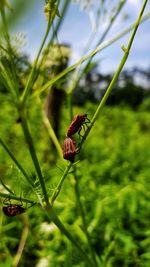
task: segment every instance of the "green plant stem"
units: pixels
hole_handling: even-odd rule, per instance
[[[49,17],[46,30],[45,34],[40,47],[39,50],[39,51],[35,60],[32,68],[27,81],[25,88],[21,97],[21,102],[22,104],[25,103],[26,100],[32,89],[31,85],[33,81],[34,76],[36,69],[37,64],[41,53],[47,38],[49,33],[52,22],[51,20],[51,16],[49,16]]]
[[[4,67],[4,66],[0,61],[0,70],[1,74],[0,72],[0,77],[4,85],[8,90],[9,91],[11,92],[14,98],[16,98],[16,93],[14,89],[14,85],[11,78],[9,72],[7,71],[9,70]]]
[[[103,97],[92,119],[91,118],[91,123],[87,129],[82,139],[80,145],[80,149],[86,139],[94,124],[98,117],[101,110],[105,103],[113,88],[116,82],[117,81],[120,74],[128,58],[131,47],[136,33],[141,20],[141,18],[148,0],[145,0],[143,3],[142,7],[136,22],[135,25],[134,29],[127,46],[126,49],[124,46],[122,47],[124,54],[117,70],[114,75],[112,80],[106,91],[106,92]]]
[[[32,187],[34,187],[34,185],[31,179],[26,172],[19,162],[14,155],[3,141],[0,137],[0,143],[4,149],[8,154],[14,162],[18,168],[24,176],[28,182],[31,186]]]
[[[66,0],[63,1],[63,6],[61,12],[60,11],[61,15],[61,16],[56,24],[54,31],[53,31],[51,39],[49,43],[48,42],[48,47],[54,40],[54,39],[58,32],[61,26],[63,21],[65,18],[65,16],[69,7],[70,3],[70,1]]]
[[[101,44],[105,38],[108,32],[109,32],[117,18],[125,4],[126,4],[127,0],[121,0],[119,3],[115,13],[110,19],[109,23],[106,29],[102,35],[97,43],[97,45]]]
[[[83,257],[87,262],[88,265],[86,266],[95,267],[95,265],[93,265],[93,263],[79,243],[75,240],[69,231],[67,230],[58,217],[54,212],[52,208],[49,207],[51,206],[47,206],[46,209],[47,215],[51,222],[52,221],[59,229],[71,242],[78,250],[83,256]]]
[[[10,199],[20,201],[21,199],[21,201],[26,203],[33,204],[35,204],[33,203],[37,204],[39,203],[32,200],[20,197],[21,196],[18,197],[13,194],[9,194],[3,193],[0,192],[0,197],[5,198],[9,198],[7,199],[12,200]]]
[[[60,180],[53,194],[52,193],[51,201],[50,202],[52,206],[55,200],[59,194],[63,183],[69,171],[72,166],[72,163],[69,163],[64,172],[63,175]]]
[[[7,55],[8,52],[6,48],[5,49],[1,43],[0,45],[0,49],[2,49]]]
[[[97,54],[99,52],[106,48],[121,38],[128,33],[135,27],[135,23],[134,23],[129,26],[129,27],[122,31],[121,32],[110,39],[102,43],[95,49],[87,55],[82,57],[80,60],[71,66],[70,66],[58,74],[53,78],[49,81],[44,84],[41,88],[34,93],[33,92],[33,97],[38,95],[42,93],[44,91],[51,86],[61,78],[67,74],[72,71],[80,65],[85,61]],[[144,18],[140,21],[143,22],[150,17],[150,12],[147,12],[147,14],[143,17]]]
[[[93,250],[89,234],[87,228],[87,224],[86,222],[84,210],[82,204],[80,197],[80,192],[78,180],[76,175],[76,171],[75,168],[76,168],[74,165],[74,186],[76,198],[78,207],[79,207],[80,214],[82,219],[83,227],[87,240],[88,244],[89,251],[91,255],[91,256],[94,266],[97,266],[96,258]]]
[[[0,181],[2,185],[5,189],[6,190],[11,194],[14,194],[14,192],[9,188],[5,185],[1,178],[0,177]]]
[[[12,267],[18,267],[23,255],[24,248],[26,243],[29,231],[29,227],[28,216],[22,216],[21,223],[22,221],[22,235],[21,233],[19,244],[16,255],[14,255],[12,265]]]
[[[30,132],[26,118],[26,116],[25,112],[23,108],[21,110],[21,107],[19,111],[21,119],[21,123],[25,138],[27,143],[29,147],[29,151],[35,168],[37,174],[41,187],[45,201],[48,206],[49,202],[49,201],[47,192],[44,179],[43,178],[39,162],[36,154],[36,150],[35,149],[33,140]]]
[[[43,119],[44,123],[49,135],[53,142],[55,146],[57,151],[60,158],[63,159],[62,153],[62,149],[60,144],[54,131],[50,122],[46,116],[44,111],[43,113]]]
[[[41,59],[39,61],[37,68],[37,73],[35,73],[35,75],[34,79],[36,80],[37,76],[38,78],[39,71],[43,63],[46,58],[49,51],[49,49],[48,49],[47,48],[48,48],[53,44],[54,38],[57,34],[57,33],[59,30],[64,19],[68,8],[70,3],[70,1],[66,0],[63,3],[63,5],[62,9],[60,13],[61,13],[61,16],[57,22],[56,21],[55,27],[52,34],[52,37],[51,37],[49,42],[48,43],[46,48],[47,49],[45,52],[44,50],[44,54],[43,52]]]

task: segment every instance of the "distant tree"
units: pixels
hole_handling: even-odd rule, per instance
[[[142,102],[146,96],[150,96],[150,90],[149,86],[150,82],[150,70],[145,70],[138,68],[134,68],[131,70],[124,70],[121,75],[116,84],[114,89],[108,99],[106,104],[109,105],[128,104],[133,108],[137,108]],[[114,74],[101,74],[96,66],[88,72],[82,79],[79,84],[74,93],[74,103],[78,105],[83,105],[87,101],[96,102],[100,100],[104,94],[107,87],[113,75]],[[139,85],[139,81],[142,83]]]

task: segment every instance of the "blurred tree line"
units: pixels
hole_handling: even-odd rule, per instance
[[[113,105],[126,104],[135,110],[146,98],[150,97],[150,67],[146,70],[139,67],[135,67],[131,70],[124,70],[120,76],[112,92],[107,101],[106,105]],[[113,76],[113,73],[103,74],[101,72],[97,65],[92,63],[88,70],[81,79],[77,87],[74,92],[73,99],[74,104],[81,106],[87,102],[91,102],[95,103],[100,101],[104,94]],[[37,68],[37,73],[35,76],[35,81],[38,76],[38,79],[35,85],[35,89],[41,85],[45,82],[49,80],[64,69],[65,69],[68,64],[69,60],[70,49],[68,45],[55,45],[46,48],[44,52],[46,55],[45,63],[44,61],[38,70]],[[58,106],[60,106],[64,97],[64,93],[67,83],[67,79],[63,78],[59,83],[55,84],[51,90],[48,94],[46,109],[49,119],[56,117],[58,118]],[[22,90],[24,86],[26,78],[31,68],[32,64],[27,54],[19,53],[16,49],[14,51],[13,59],[17,69],[18,79],[20,83],[20,90]],[[8,59],[6,54],[1,54],[1,61],[8,71],[10,67],[10,63]],[[5,93],[7,92],[7,86],[3,82],[2,76],[0,82],[0,92]],[[53,103],[60,103],[60,105],[55,106]],[[48,104],[48,98],[51,103]],[[53,115],[57,113],[57,116]]]
[[[148,70],[142,69],[138,68],[140,67],[136,67],[131,70],[124,70],[121,75],[107,101],[106,105],[115,105],[124,104],[128,105],[134,109],[135,109],[148,97],[150,97],[150,68],[146,69]],[[83,77],[79,84],[74,93],[74,103],[78,105],[83,105],[86,101],[95,102],[99,102],[103,96],[113,76],[113,73],[103,74],[95,67]]]

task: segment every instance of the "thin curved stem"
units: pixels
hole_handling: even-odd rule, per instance
[[[22,203],[23,202],[31,204],[37,204],[39,203],[32,200],[20,197],[21,196],[18,197],[13,194],[9,194],[3,193],[0,192],[0,197],[11,200],[11,199],[14,200],[20,201],[20,199]]]
[[[28,182],[31,186],[32,187],[34,187],[34,185],[31,179],[27,173],[19,162],[14,155],[10,150],[8,147],[0,137],[0,143],[5,150],[8,154],[10,157],[14,162],[18,168],[24,176]]]
[[[91,243],[90,236],[87,229],[87,224],[86,222],[84,209],[80,198],[80,192],[78,180],[76,174],[75,165],[74,167],[74,186],[76,198],[78,207],[79,207],[80,214],[82,219],[83,227],[87,240],[88,244],[89,251],[91,255],[92,260],[94,265],[97,266],[97,264],[95,254],[93,250],[92,244]]]
[[[2,185],[5,189],[7,191],[11,194],[14,194],[14,192],[7,186],[6,185],[2,180],[0,177],[0,181]]]
[[[27,98],[30,93],[31,89],[32,89],[31,84],[33,80],[34,75],[38,61],[43,48],[49,33],[52,21],[51,20],[51,16],[49,16],[49,17],[46,30],[45,34],[40,47],[39,50],[39,51],[35,60],[32,68],[27,81],[25,88],[21,97],[21,103],[25,103],[25,102]]]
[[[29,151],[35,168],[37,174],[41,187],[46,204],[49,205],[49,200],[46,188],[45,182],[43,178],[40,166],[34,145],[34,144],[31,133],[30,132],[26,118],[25,110],[21,109],[20,110],[21,123],[25,138],[27,143],[29,147]]]
[[[58,29],[59,31],[61,24],[62,26],[62,23],[65,18],[65,16],[67,12],[68,8],[70,4],[70,0],[66,0],[63,2],[63,6],[60,13],[61,13],[61,16],[56,24],[55,28],[52,34],[52,36],[48,44],[49,45],[52,43],[55,37],[58,32]]]
[[[24,215],[23,214],[21,221],[23,225],[23,228],[20,239],[19,244],[16,255],[14,256],[13,260],[12,267],[17,267],[19,265],[24,249],[27,239],[29,231],[29,226],[28,217]]]
[[[49,207],[51,206],[48,206],[44,209],[46,209],[48,218],[56,225],[59,229],[71,242],[78,250],[86,261],[87,262],[87,266],[91,267],[95,267],[95,265],[93,265],[93,263],[90,258],[89,258],[87,254],[82,247],[74,238],[71,234],[62,223],[58,217],[54,212],[52,208]]]
[[[53,194],[52,193],[51,201],[50,202],[52,206],[55,200],[58,196],[60,192],[62,186],[65,179],[68,174],[69,171],[72,166],[72,163],[69,163],[64,172],[55,190]]]
[[[41,58],[38,63],[37,68],[37,73],[35,73],[35,75],[34,79],[36,80],[37,76],[38,78],[39,70],[40,68],[46,58],[49,51],[49,49],[47,49],[48,48],[53,44],[54,38],[57,34],[57,33],[59,30],[65,17],[66,13],[70,3],[70,1],[66,0],[65,0],[63,4],[63,5],[62,9],[60,13],[61,13],[61,16],[57,22],[56,21],[55,27],[52,33],[52,35],[47,45],[46,49],[47,50],[43,52],[45,53],[43,53]]]
[[[108,32],[109,32],[117,18],[125,4],[126,4],[127,0],[123,0],[119,2],[118,6],[114,15],[112,16],[106,29],[102,35],[97,43],[97,45],[101,44],[105,38]]]
[[[54,131],[50,122],[46,116],[44,111],[43,113],[43,121],[49,135],[49,136],[52,140],[55,146],[57,151],[60,158],[63,159],[62,153],[62,149],[60,144]]]

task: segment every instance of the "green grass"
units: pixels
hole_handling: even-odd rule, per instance
[[[150,132],[149,113],[141,108],[135,112],[125,106],[120,107],[105,107],[87,140],[80,155],[76,158],[82,161],[78,163],[77,173],[80,189],[81,197],[84,207],[88,228],[94,249],[101,260],[101,266],[149,266],[150,260],[149,248],[150,242],[149,220],[150,214],[149,178],[150,168],[150,141],[149,136]],[[46,258],[51,266],[87,266],[83,262],[80,254],[59,231],[54,225],[49,223],[41,210],[36,206],[28,210],[27,214],[30,220],[29,235],[21,261],[20,266],[28,266],[29,259],[33,258],[33,266],[42,258]],[[31,111],[30,116],[31,128],[49,193],[51,195],[59,179],[62,174],[60,168],[64,168],[66,163],[60,160],[51,145],[41,119],[40,110],[40,104],[34,105],[31,104]],[[63,188],[55,204],[56,212],[72,234],[83,244],[87,242],[85,235],[82,229],[82,223],[78,208],[74,191],[74,181],[71,173],[63,184]],[[11,149],[20,160],[29,174],[33,174],[34,170],[22,135],[21,128],[16,122],[17,115],[14,115],[12,106],[1,99],[1,105],[3,105],[3,113],[0,114],[1,128],[2,136]],[[5,217],[1,214],[3,220],[1,252],[2,262],[8,261],[9,251],[12,256],[15,255],[23,226],[23,219],[13,218],[13,220]],[[10,188],[16,193],[21,191],[24,197],[33,197],[22,177],[1,146],[0,151],[0,167],[1,177]],[[61,127],[61,142],[62,144],[68,123],[68,116],[64,106]],[[89,104],[83,109],[75,108],[75,113],[85,113],[85,109],[89,111],[89,118],[95,109],[95,105]],[[6,113],[9,118],[6,120]]]

